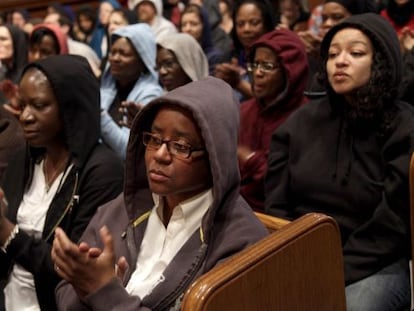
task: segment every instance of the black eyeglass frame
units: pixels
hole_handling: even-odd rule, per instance
[[[164,144],[166,144],[168,152],[172,155],[179,158],[184,159],[189,159],[193,152],[200,151],[206,151],[206,148],[195,148],[190,144],[174,140],[166,140],[162,139],[159,135],[149,132],[142,132],[142,141],[145,147],[155,150],[158,150]],[[181,148],[172,148],[173,144],[189,149],[185,149],[185,154],[176,151]],[[158,140],[157,143],[158,146],[152,145],[149,143],[150,139],[154,139]]]

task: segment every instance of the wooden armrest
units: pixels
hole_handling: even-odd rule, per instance
[[[261,213],[257,212],[255,212],[255,214],[258,218],[265,226],[269,231],[271,233],[277,230],[278,230],[290,222],[289,220],[284,219],[276,217]]]
[[[182,302],[182,311],[199,311],[236,310],[240,311],[269,310],[316,310],[320,311],[345,310],[345,291],[343,269],[342,249],[339,230],[335,221],[329,216],[313,213],[304,216],[284,226],[255,244],[235,255],[196,280],[187,291]]]

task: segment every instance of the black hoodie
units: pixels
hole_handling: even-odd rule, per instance
[[[414,149],[414,112],[409,105],[392,100],[387,103],[387,110],[390,106],[394,112],[385,136],[379,136],[378,128],[370,128],[362,135],[357,132],[349,132],[344,125],[346,119],[344,110],[335,109],[344,103],[336,101],[337,97],[327,96],[311,102],[297,110],[278,129],[272,137],[265,189],[266,197],[265,207],[267,212],[278,216],[295,218],[309,212],[321,212],[333,216],[340,226],[344,252],[345,276],[347,284],[354,282],[369,276],[403,257],[409,257],[410,243],[408,177],[409,162],[411,154]],[[341,29],[350,27],[359,29],[380,46],[392,71],[389,87],[397,87],[401,77],[401,58],[397,36],[387,21],[378,15],[370,13],[353,16],[331,29],[323,40],[321,54],[326,55],[333,36]]]
[[[54,270],[50,255],[54,231],[57,226],[61,227],[73,241],[77,241],[93,215],[97,207],[116,197],[122,191],[123,177],[123,169],[122,164],[112,151],[99,143],[100,129],[99,84],[92,72],[85,58],[72,55],[49,56],[50,57],[28,65],[22,74],[32,67],[36,67],[44,73],[48,79],[58,102],[64,125],[64,137],[69,150],[73,166],[61,187],[59,187],[48,209],[41,241],[20,230],[7,249],[7,254],[0,253],[0,273],[5,278],[15,262],[19,264],[33,274],[38,300],[42,310],[52,311],[56,309],[54,296],[54,288],[60,280]],[[7,219],[16,223],[17,212],[25,192],[31,184],[34,164],[42,159],[45,150],[28,146],[16,154],[6,171],[2,185],[9,202]]]

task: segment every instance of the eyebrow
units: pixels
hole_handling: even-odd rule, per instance
[[[190,137],[193,136],[189,133],[182,132],[177,130],[174,130],[173,132],[173,136],[175,137],[184,138],[190,142],[194,141],[192,140],[198,140],[194,137]],[[151,131],[162,132],[163,132],[163,129],[154,125],[151,127]]]
[[[369,46],[366,42],[359,40],[354,40],[346,44],[348,45],[351,44],[349,45],[361,44],[365,46]],[[329,45],[332,46],[336,46],[341,44],[338,42],[333,42]]]

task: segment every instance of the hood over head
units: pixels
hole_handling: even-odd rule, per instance
[[[148,183],[145,168],[145,147],[142,142],[142,131],[149,131],[158,109],[167,104],[181,107],[190,111],[201,132],[209,160],[213,184],[212,188],[214,199],[213,203],[203,220],[203,228],[205,233],[212,225],[216,212],[222,205],[239,197],[239,190],[240,178],[237,159],[237,151],[239,120],[239,104],[233,94],[232,88],[226,83],[220,79],[209,77],[201,80],[189,83],[173,90],[144,106],[135,119],[131,128],[126,160],[126,180],[124,193],[126,205],[130,215],[137,215],[144,214],[148,210],[140,210],[140,206],[133,204],[135,193],[141,189],[148,189]],[[131,210],[135,208],[139,210]]]
[[[111,37],[111,42],[115,42],[118,38],[123,37],[127,38],[131,43],[145,65],[147,69],[154,78],[158,80],[158,75],[154,68],[155,68],[156,50],[156,45],[155,36],[149,25],[142,23],[130,25],[118,29],[114,31]]]
[[[100,134],[100,110],[99,83],[92,71],[86,58],[75,55],[56,55],[31,63],[25,67],[23,74],[31,68],[35,67],[44,73],[48,80],[56,97],[64,124],[64,135],[74,163],[77,167],[82,167],[90,153],[99,140]]]
[[[339,4],[346,8],[352,15],[358,14],[369,13],[374,13],[378,12],[378,8],[377,5],[374,0],[325,0],[324,3],[334,2]]]
[[[6,78],[12,80],[15,84],[19,81],[21,73],[24,67],[28,61],[28,39],[26,33],[18,27],[6,24],[7,25],[2,25],[7,28],[10,32],[13,44],[13,63],[12,67],[7,69]]]
[[[402,59],[399,40],[395,31],[389,22],[379,15],[374,13],[362,14],[354,15],[346,19],[342,22],[336,25],[329,30],[322,41],[320,53],[323,60],[327,59],[328,52],[330,44],[335,34],[339,31],[345,28],[353,28],[358,29],[364,33],[371,41],[374,47],[374,51],[381,51],[386,55],[387,63],[391,66],[392,74],[392,84],[390,87],[398,86],[401,79],[402,71]]]
[[[190,78],[193,82],[201,79],[207,77],[209,73],[208,61],[206,56],[203,51],[200,45],[191,35],[184,33],[178,33],[166,36],[162,36],[158,39],[157,44],[162,47],[173,52],[176,57],[178,62],[184,71]]]
[[[34,34],[36,30],[41,29],[46,29],[50,31],[54,36],[58,43],[59,47],[59,54],[68,54],[68,50],[67,39],[66,35],[61,30],[60,26],[54,24],[46,23],[42,23],[35,26],[32,31],[29,41],[31,41]]]
[[[162,17],[163,15],[163,5],[162,0],[129,0],[128,3],[128,7],[132,10],[136,10],[136,8],[139,4],[143,2],[147,2],[152,3],[156,10],[156,16],[158,17]]]
[[[116,0],[101,0],[100,3],[100,4],[106,2],[110,4],[113,8],[113,9],[117,9],[121,7],[120,3]]]
[[[272,106],[274,106],[286,100],[288,105],[296,106],[305,99],[303,94],[307,83],[309,72],[309,67],[305,47],[302,41],[295,32],[285,29],[278,29],[262,35],[257,41],[255,41],[249,51],[248,58],[250,62],[254,62],[255,52],[258,47],[264,46],[269,48],[274,51],[283,69],[286,80],[286,85],[284,90],[278,96]]]

